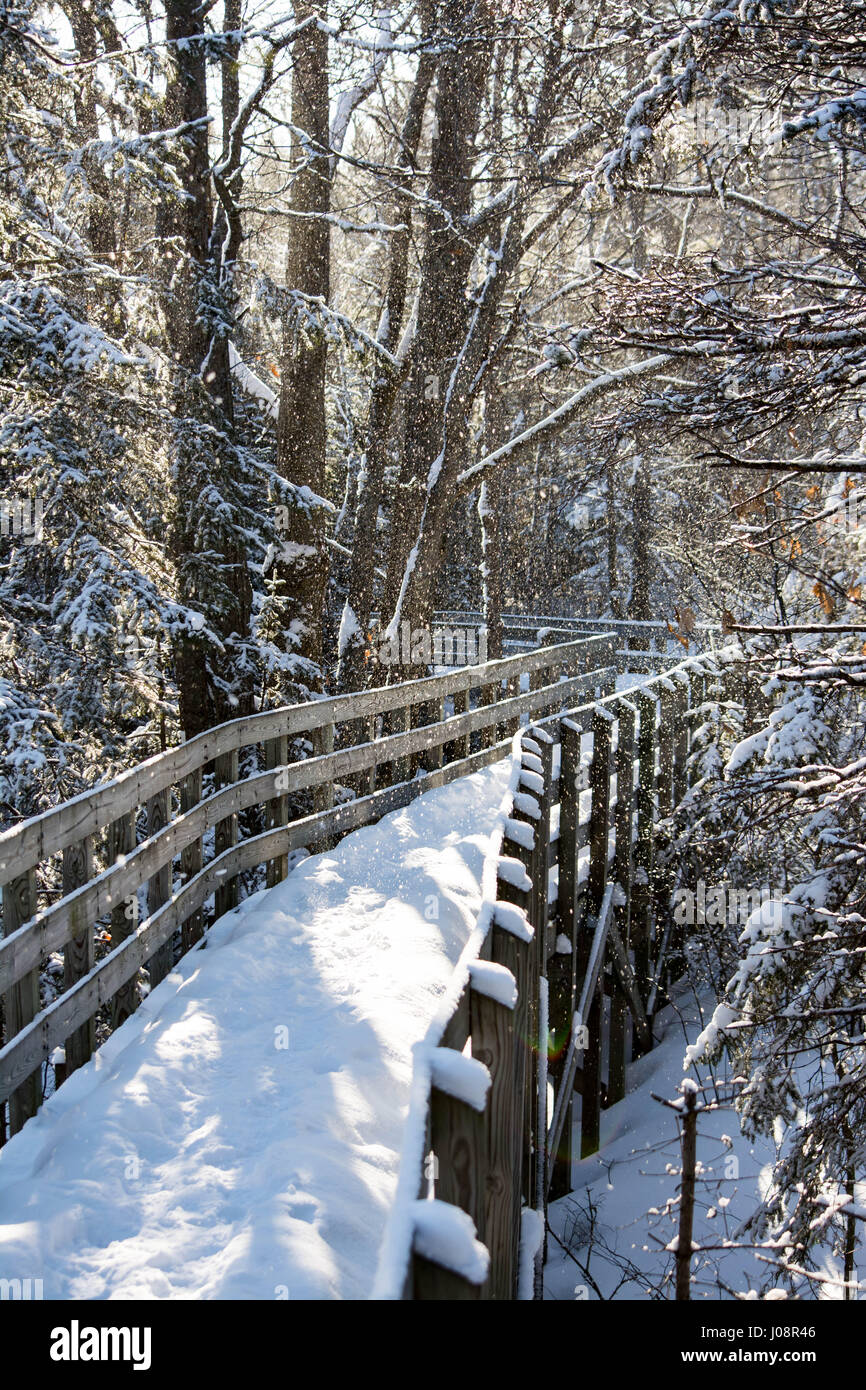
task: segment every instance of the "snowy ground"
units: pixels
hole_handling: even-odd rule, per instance
[[[481,867],[510,770],[505,762],[423,796],[408,807],[346,837],[333,852],[304,860],[280,887],[252,898],[213,927],[205,949],[190,953],[136,1013],[0,1153],[0,1276],[43,1279],[46,1298],[365,1298],[372,1287],[386,1215],[393,1201],[412,1073],[411,1044],[425,1034],[479,909]]]
[[[602,1112],[600,1153],[574,1165],[574,1193],[550,1206],[552,1230],[581,1262],[577,1263],[550,1237],[545,1275],[545,1298],[554,1300],[641,1299],[673,1296],[671,1284],[662,1282],[673,1270],[673,1255],[663,1248],[675,1237],[677,1213],[665,1212],[666,1203],[677,1196],[680,1156],[676,1115],[653,1099],[651,1093],[673,1101],[677,1098],[687,1043],[693,1043],[702,1026],[697,1000],[682,993],[676,1007],[657,1017],[654,1032],[661,1040],[651,1052],[628,1068],[626,1100]],[[778,1288],[773,1270],[750,1248],[720,1251],[708,1249],[734,1237],[742,1221],[753,1211],[776,1151],[772,1139],[759,1139],[753,1144],[741,1135],[736,1113],[728,1107],[699,1117],[697,1160],[704,1168],[696,1189],[694,1242],[705,1249],[694,1261],[694,1299],[724,1299],[753,1294],[758,1286]],[[828,1255],[818,1271],[832,1278],[842,1276],[841,1262]],[[839,1285],[823,1284],[821,1298],[840,1299]],[[726,1098],[732,1088],[723,1085],[719,1072],[719,1096]],[[712,1014],[713,1000],[705,1000],[705,1020]],[[579,1132],[575,1133],[574,1151],[579,1154]],[[700,1083],[710,1081],[703,1068]],[[741,1247],[751,1238],[742,1236]]]

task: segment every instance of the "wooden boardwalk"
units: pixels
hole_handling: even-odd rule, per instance
[[[665,909],[671,885],[656,869],[656,849],[667,818],[689,785],[690,730],[710,683],[722,678],[706,655],[680,662],[661,651],[621,652],[627,632],[546,631],[539,647],[529,626],[512,626],[515,655],[423,679],[266,712],[222,725],[0,835],[3,924],[0,961],[6,1032],[0,1050],[0,1101],[15,1134],[43,1103],[50,1060],[64,1050],[57,1082],[92,1056],[97,1033],[119,1026],[135,1008],[141,967],[156,985],[216,918],[238,904],[242,876],[261,871],[268,887],[286,877],[291,851],[321,848],[433,788],[507,756],[513,760],[513,797],[491,869],[476,967],[440,1040],[445,1063],[431,1074],[425,1154],[420,1155],[418,1198],[468,1213],[488,1262],[482,1280],[439,1261],[422,1231],[408,1252],[404,1296],[512,1298],[518,1293],[520,1231],[528,1212],[543,1218],[548,1196],[569,1190],[573,1110],[580,1105],[581,1153],[597,1148],[600,1107],[623,1096],[627,1060],[652,1046],[652,1017],[682,965],[682,950]],[[489,1089],[483,1111],[466,1102],[453,1080],[456,1055],[483,1068]],[[49,953],[63,953],[64,991],[43,1007],[38,978]],[[617,693],[617,676],[649,667],[665,670],[633,690]],[[97,961],[93,945],[100,930],[111,942]]]

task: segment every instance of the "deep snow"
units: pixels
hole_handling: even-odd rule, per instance
[[[573,1165],[574,1192],[549,1206],[550,1227],[581,1263],[575,1263],[553,1237],[549,1237],[544,1296],[552,1300],[572,1300],[672,1298],[673,1253],[665,1247],[676,1237],[678,1210],[665,1210],[677,1195],[681,1160],[676,1114],[653,1099],[652,1094],[674,1101],[685,1076],[710,1084],[707,1066],[684,1072],[685,1056],[712,1015],[715,1001],[709,996],[700,1000],[684,985],[674,995],[675,1007],[668,1007],[654,1020],[655,1048],[627,1068],[627,1098],[602,1113],[600,1152]],[[701,1114],[698,1125],[698,1176],[693,1239],[704,1251],[693,1258],[693,1300],[753,1298],[769,1286],[771,1298],[783,1296],[782,1279],[751,1245],[752,1237],[738,1230],[755,1208],[770,1179],[777,1140],[759,1136],[753,1142],[741,1134],[738,1117],[731,1107]],[[842,1276],[842,1263],[826,1250],[817,1271],[831,1281]],[[719,1099],[733,1094],[724,1064],[715,1071]],[[819,1298],[837,1300],[843,1296],[839,1283],[827,1282],[818,1291]],[[816,1295],[816,1286],[800,1290],[799,1297]],[[573,1152],[579,1153],[580,1135],[576,1128]],[[724,1241],[733,1241],[737,1249],[718,1249]],[[701,1100],[714,1100],[712,1088]],[[591,1228],[593,1249],[587,1248]]]
[[[86,1066],[73,1075],[0,1154],[0,1270],[5,1278],[43,1278],[45,1298],[365,1298],[372,1288],[386,1217],[393,1203],[412,1076],[412,1043],[425,1036],[481,905],[481,870],[511,771],[508,760],[417,799],[412,805],[344,838],[333,851],[304,860],[277,889],[255,895],[212,927],[205,949],[191,952]]]

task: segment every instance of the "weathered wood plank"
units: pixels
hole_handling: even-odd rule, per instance
[[[427,1260],[416,1251],[413,1251],[411,1276],[412,1296],[414,1301],[471,1301],[479,1296],[476,1288],[460,1276]]]
[[[470,1000],[468,987],[462,991],[460,997],[443,1032],[440,1042],[440,1046],[462,1052],[470,1036],[471,1026]]]

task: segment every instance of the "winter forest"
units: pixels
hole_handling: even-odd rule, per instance
[[[643,736],[656,686],[622,707],[600,791],[601,714],[578,731],[573,837],[597,841],[625,803],[622,767],[635,768],[635,821],[621,813],[609,867],[576,869],[566,918],[562,851],[550,917],[533,881],[527,920],[556,944],[529,1007],[540,1095],[583,1081],[534,1120],[508,1296],[574,1300],[859,1301],[866,1291],[866,723],[866,4],[861,0],[296,0],[0,0],[0,879],[4,886],[1,1060],[45,1015],[60,1044],[14,1055],[0,1150],[0,1286],[44,1279],[45,1298],[406,1298],[400,1239],[422,1257],[414,1295],[435,1297],[434,1265],[478,1294],[496,1238],[448,1220],[443,1152],[417,1115],[417,1054],[490,894],[481,865],[490,834],[527,865],[540,840],[508,829],[565,779],[567,732],[546,765],[543,733],[489,761],[478,699],[453,673],[513,657],[494,699],[524,699],[524,734],[546,647],[612,632],[607,652],[550,680],[619,664],[611,698],[682,667],[690,711],[672,694],[674,797],[641,802],[646,757],[656,788],[666,766]],[[405,785],[443,767],[407,742],[407,760],[351,761],[353,748],[463,716],[469,768],[322,838],[245,861],[185,925],[121,977],[111,964],[213,854],[316,814],[336,816],[386,784]],[[25,871],[3,861],[65,803],[127,786],[139,765],[176,756],[179,771],[160,811],[147,790],[62,840],[47,828]],[[345,697],[360,714],[327,736],[302,716],[193,770],[183,746],[221,725]],[[88,1182],[87,1123],[105,1124],[99,1211],[53,1260],[16,1225],[50,1153],[42,1223],[62,1233]],[[241,792],[228,820],[201,812],[197,858],[147,859],[149,836],[284,765],[279,803]],[[576,1011],[603,913],[614,923],[596,996],[601,1129],[586,1143],[592,1065]],[[433,1058],[426,1083],[473,1108],[478,1066],[460,1041],[451,1066]],[[256,1071],[261,1020],[269,1037],[285,1026],[291,1083]],[[482,953],[464,979],[502,1006],[507,958]],[[143,868],[122,904],[98,893],[98,876],[138,851]],[[52,1012],[103,963],[89,1022]],[[411,681],[427,682],[413,714],[360,698]],[[233,1134],[232,1182],[221,1171],[204,1112]],[[628,1083],[613,1085],[620,1010],[629,1010]],[[299,765],[343,752],[327,785],[304,783]],[[442,653],[441,625],[452,620],[483,646]],[[180,1144],[182,1093],[196,1096],[193,1148]],[[547,1192],[544,1129],[567,1149]],[[422,1202],[404,1156],[416,1139],[425,1162]],[[149,1027],[160,1034],[146,1079],[134,1068]],[[543,849],[566,842],[565,791]],[[521,868],[502,895],[520,912]],[[557,716],[596,697],[563,693]],[[140,1111],[129,1128],[119,1106],[134,1092]],[[641,860],[645,812],[656,849]],[[37,1097],[15,1115],[24,1077]],[[636,760],[623,763],[631,715]],[[238,1046],[231,1075],[215,1059]]]

